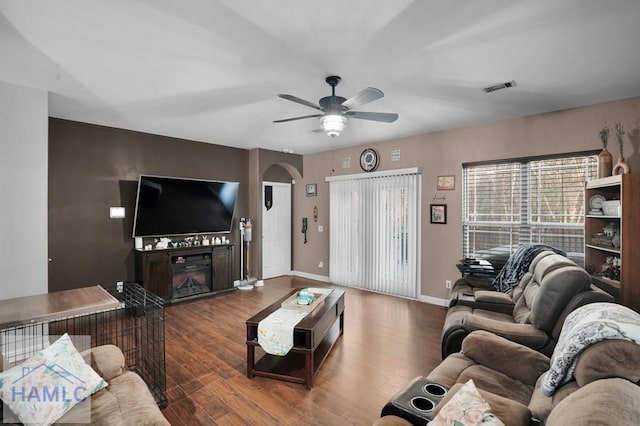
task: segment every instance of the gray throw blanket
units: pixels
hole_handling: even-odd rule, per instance
[[[559,249],[543,244],[530,244],[519,246],[509,258],[501,270],[492,283],[492,287],[497,291],[507,293],[520,282],[520,280],[529,269],[530,264],[537,254],[544,250],[550,250],[563,256],[567,256],[565,252]]]
[[[550,397],[563,385],[572,380],[576,367],[577,359],[582,352],[590,346],[605,340],[617,339],[629,341],[640,344],[640,314],[626,307],[613,303],[593,303],[580,307],[567,316],[552,357],[550,370],[546,373],[542,383],[542,390],[544,395]]]

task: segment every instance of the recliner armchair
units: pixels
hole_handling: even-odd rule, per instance
[[[549,250],[541,250],[533,259],[529,265],[528,271],[523,275],[517,285],[514,286],[510,292],[504,293],[493,289],[490,281],[484,281],[481,279],[473,277],[465,277],[458,280],[454,285],[449,302],[449,307],[460,305],[469,306],[473,308],[488,310],[495,312],[508,313],[512,313],[516,303],[522,295],[524,289],[533,277],[533,273],[537,264],[542,258],[554,254],[554,252]],[[544,272],[550,272],[554,268],[575,265],[571,260],[566,258],[565,262],[556,257],[556,261]]]
[[[441,350],[443,358],[460,350],[463,338],[474,330],[486,330],[534,349],[548,356],[552,353],[566,316],[577,308],[586,304],[597,302],[614,302],[612,296],[592,285],[590,274],[566,257],[556,254],[549,254],[538,258],[528,276],[523,277],[521,284],[514,290],[512,297],[515,302],[510,312],[499,312],[459,304],[449,308],[442,331]]]
[[[532,263],[535,258],[539,253],[544,251],[551,252],[566,256],[566,252],[560,249],[544,244],[524,244],[519,246],[505,261],[496,263],[496,258],[494,257],[490,260],[483,259],[486,263],[490,263],[494,268],[501,262],[497,276],[491,277],[473,274],[473,267],[469,267],[470,274],[457,280],[452,289],[451,306],[455,305],[459,294],[471,295],[476,289],[495,290],[504,293],[509,293],[513,288],[529,270]],[[480,273],[485,268],[479,267]]]

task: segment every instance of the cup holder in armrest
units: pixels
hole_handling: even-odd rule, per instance
[[[447,391],[446,387],[436,383],[428,383],[423,386],[423,388],[424,392],[430,395],[440,398],[444,397],[446,395]]]
[[[420,396],[414,396],[410,401],[410,405],[415,409],[421,412],[431,412],[435,406],[434,402],[426,397]]]
[[[403,418],[409,421],[413,424],[425,424],[432,419],[431,414],[448,391],[447,387],[431,381],[423,377],[418,377],[413,380],[393,397],[382,409],[381,416],[390,415],[395,415]]]

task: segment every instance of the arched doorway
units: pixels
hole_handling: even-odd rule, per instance
[[[262,254],[262,278],[266,279],[291,274],[292,218],[292,178],[288,171],[279,165],[275,163],[264,172],[262,186]]]

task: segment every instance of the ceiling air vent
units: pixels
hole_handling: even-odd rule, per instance
[[[485,87],[483,89],[486,93],[490,93],[499,90],[514,87],[516,86],[516,83],[513,79],[512,81],[500,83],[493,85]]]

